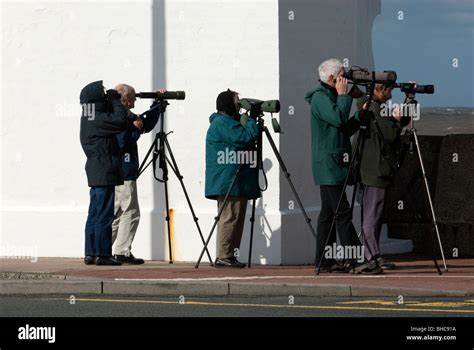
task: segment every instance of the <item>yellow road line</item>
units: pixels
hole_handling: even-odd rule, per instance
[[[455,302],[449,301],[433,301],[429,302],[417,301],[404,301],[403,304],[404,306],[415,307],[455,307],[470,306],[474,306],[474,300],[466,300],[464,301]],[[391,305],[399,305],[397,301],[393,300],[360,300],[356,301],[352,301],[338,302],[338,304],[350,305],[354,305],[369,304],[390,306]]]
[[[311,309],[332,310],[330,309],[340,310],[361,310],[382,311],[413,312],[435,312],[444,313],[448,312],[455,313],[474,313],[474,310],[465,310],[427,309],[414,309],[398,308],[376,307],[356,307],[334,306],[301,305],[286,305],[264,304],[227,303],[217,302],[208,302],[186,301],[182,304],[187,305],[216,306],[241,307],[270,308]],[[160,304],[181,304],[177,301],[140,300],[105,299],[100,299],[76,298],[75,301],[94,302],[127,303],[137,303]]]

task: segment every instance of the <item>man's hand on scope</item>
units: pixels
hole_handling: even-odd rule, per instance
[[[346,78],[341,77],[337,77],[336,80],[336,89],[339,96],[342,95],[347,95],[348,89],[348,82]]]
[[[133,125],[138,129],[140,130],[142,129],[144,125],[143,120],[140,116],[136,116],[138,117],[133,121]]]
[[[157,99],[152,105],[152,107],[157,105],[158,104],[160,105],[159,110],[160,108],[160,112],[164,112],[166,108],[166,104],[159,102],[161,101]],[[157,91],[162,94],[163,94],[167,92],[168,91],[164,88],[162,88]]]
[[[399,122],[401,121],[402,115],[402,110],[400,106],[396,106],[392,111],[392,117]]]

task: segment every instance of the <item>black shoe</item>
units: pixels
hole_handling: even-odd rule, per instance
[[[357,274],[370,275],[374,275],[383,274],[383,270],[378,264],[376,261],[371,261],[356,268],[355,273]]]
[[[140,258],[135,258],[131,252],[129,256],[123,255],[116,255],[114,256],[115,260],[116,260],[125,264],[132,264],[137,265],[144,264],[145,261],[144,260]]]
[[[84,261],[85,264],[87,265],[91,265],[95,264],[96,257],[94,256],[85,256]]]
[[[218,268],[222,267],[237,268],[242,268],[246,267],[246,264],[240,262],[234,257],[230,257],[232,258],[223,258],[225,259],[216,258],[215,262],[214,263],[214,267]]]
[[[122,262],[116,260],[112,257],[111,256],[109,257],[97,257],[95,263],[98,266],[118,266],[122,265]]]

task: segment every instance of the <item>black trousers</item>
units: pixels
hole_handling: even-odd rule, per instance
[[[318,219],[317,234],[317,244],[316,263],[318,263],[325,250],[325,244],[328,237],[331,224],[333,220],[337,205],[343,189],[343,185],[320,185],[321,203],[321,211]],[[343,246],[351,245],[356,246],[361,244],[354,227],[352,223],[352,218],[350,205],[344,192],[336,223],[330,238],[328,245],[331,246],[336,242],[336,229],[340,243]],[[323,262],[329,263],[333,261],[327,261],[323,258]]]

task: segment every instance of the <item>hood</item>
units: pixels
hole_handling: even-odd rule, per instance
[[[237,94],[229,89],[226,90],[228,91],[224,91],[219,94],[216,100],[216,108],[218,112],[223,112],[229,116],[233,117],[235,119],[240,119],[240,115],[238,112],[234,103],[234,96]]]
[[[310,104],[311,104],[311,100],[313,96],[316,91],[320,90],[320,87],[318,87],[306,93],[305,100]]]
[[[87,85],[81,90],[80,97],[80,103],[83,104],[89,103],[104,102],[105,100],[105,93],[104,89],[103,82],[102,80],[94,82],[93,82]]]
[[[212,123],[216,118],[220,116],[220,114],[218,113],[214,113],[209,117],[209,121],[212,125]]]
[[[334,96],[337,96],[337,92],[336,89],[330,86],[323,82],[321,82],[321,83],[319,86],[308,92],[307,93],[305,97],[306,101],[310,104],[311,104],[311,100],[313,96],[316,92],[322,91],[323,92],[328,93],[328,92]]]

